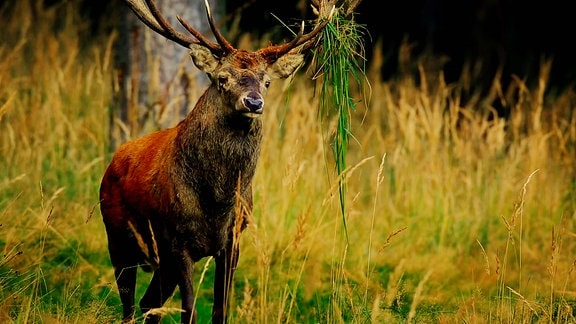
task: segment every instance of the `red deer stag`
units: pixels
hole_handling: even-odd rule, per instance
[[[196,67],[208,74],[211,83],[186,118],[173,128],[157,132],[129,142],[119,147],[103,177],[100,190],[101,211],[107,234],[109,252],[123,309],[124,322],[134,321],[135,286],[138,266],[147,271],[154,270],[153,277],[139,304],[144,314],[152,309],[161,307],[179,286],[183,312],[181,316],[182,323],[196,323],[192,275],[194,263],[204,257],[213,256],[215,260],[214,298],[212,316],[212,323],[226,323],[228,295],[239,254],[237,235],[246,225],[246,217],[252,208],[252,193],[251,184],[258,158],[262,136],[262,122],[260,118],[264,108],[264,95],[272,79],[289,77],[303,62],[303,51],[313,47],[318,36],[328,19],[319,20],[313,30],[305,34],[302,29],[294,39],[287,43],[271,46],[251,52],[233,47],[216,28],[206,0],[206,8],[209,24],[216,42],[210,40],[179,18],[178,19],[191,36],[181,33],[168,23],[151,0],[127,0],[128,5],[147,26],[164,37],[190,49],[190,54]],[[147,322],[159,322],[161,318],[151,312],[146,317]]]

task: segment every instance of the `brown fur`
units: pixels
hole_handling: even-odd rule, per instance
[[[247,215],[252,209],[252,179],[255,172],[262,137],[261,106],[270,79],[287,77],[301,64],[302,55],[289,53],[270,63],[259,54],[238,50],[216,59],[204,46],[192,44],[191,55],[195,65],[209,75],[211,84],[185,119],[173,128],[157,132],[124,144],[117,151],[103,177],[100,192],[101,210],[109,242],[109,251],[123,307],[124,321],[132,321],[134,317],[134,297],[137,266],[154,270],[153,278],[140,302],[143,313],[162,306],[178,285],[182,299],[182,323],[195,323],[196,317],[193,302],[194,297],[192,275],[194,262],[206,256],[214,256],[216,264],[212,323],[222,323],[226,321],[227,300],[239,253],[234,231],[235,226],[244,229]],[[159,322],[159,315],[149,315],[146,322]],[[235,210],[244,210],[237,222]],[[239,200],[244,206],[237,206]]]

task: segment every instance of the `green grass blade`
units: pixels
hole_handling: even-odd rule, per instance
[[[338,183],[340,207],[345,235],[348,242],[348,233],[346,221],[346,186],[344,174],[347,167],[347,156],[350,139],[353,138],[350,119],[352,111],[356,110],[356,105],[350,85],[352,81],[362,86],[362,80],[360,76],[364,75],[364,49],[363,38],[364,28],[353,20],[344,18],[337,12],[323,31],[322,40],[322,45],[317,54],[316,60],[317,70],[323,76],[320,93],[320,118],[336,118],[337,122],[331,145],[335,163],[335,168],[338,175]],[[325,129],[330,133],[332,129]]]

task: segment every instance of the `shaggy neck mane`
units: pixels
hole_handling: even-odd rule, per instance
[[[232,107],[226,107],[218,96],[217,90],[210,87],[208,91],[200,98],[195,108],[179,126],[178,133],[176,140],[175,166],[179,171],[175,173],[186,185],[192,187],[199,197],[202,204],[224,204],[228,205],[233,201],[240,176],[242,192],[247,189],[255,172],[257,159],[259,155],[262,132],[262,122],[260,118],[248,118],[235,111]],[[217,111],[218,109],[227,111],[226,115]]]

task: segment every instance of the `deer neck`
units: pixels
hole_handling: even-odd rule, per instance
[[[216,86],[211,85],[199,99],[196,105],[183,122],[190,124],[191,127],[197,127],[201,129],[203,133],[221,133],[222,136],[230,136],[245,140],[261,136],[262,122],[260,118],[250,118],[243,115],[236,111],[231,103],[225,100],[218,90]]]
[[[226,106],[215,89],[211,87],[202,96],[195,107],[178,127],[178,134],[176,140],[175,161],[182,181],[188,186],[192,187],[204,202],[210,202],[209,204],[230,206],[239,181],[243,192],[247,190],[254,174],[259,153],[262,136],[262,123],[260,119],[249,118],[234,111],[232,107]]]

